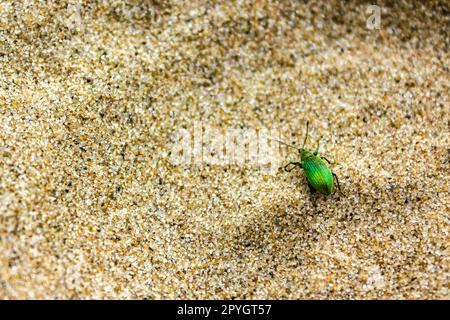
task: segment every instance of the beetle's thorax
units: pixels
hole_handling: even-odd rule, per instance
[[[313,156],[313,153],[306,149],[306,148],[303,148],[299,149],[299,151],[301,159],[302,162],[309,158]]]

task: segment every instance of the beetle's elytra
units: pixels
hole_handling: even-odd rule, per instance
[[[317,142],[317,148],[312,152],[306,149],[305,146],[308,136],[309,122],[307,123],[306,133],[302,148],[297,148],[282,141],[276,140],[279,142],[287,146],[298,150],[300,157],[300,162],[292,161],[284,167],[285,171],[289,172],[298,167],[304,169],[311,192],[316,190],[325,195],[329,195],[333,193],[334,185],[334,178],[335,178],[340,192],[342,193],[340,187],[337,175],[330,170],[324,160],[330,163],[330,162],[327,158],[319,156],[318,153],[320,138]]]

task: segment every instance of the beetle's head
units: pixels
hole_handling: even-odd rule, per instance
[[[301,161],[303,161],[309,157],[311,156],[311,152],[306,149],[306,148],[303,147],[298,149],[299,150],[300,158],[301,156]]]

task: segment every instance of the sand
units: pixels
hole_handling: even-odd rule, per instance
[[[450,147],[449,122],[449,7],[447,1],[376,1],[381,10],[380,29],[367,28],[368,3],[331,1],[189,1],[148,1],[56,2],[52,3],[1,1],[0,12],[0,299],[145,299],[196,298],[255,299],[449,299],[449,191]],[[311,193],[301,169],[288,173],[276,169],[297,156],[284,150],[271,153],[276,170],[267,170],[252,159],[239,163],[201,159],[176,163],[173,158],[177,132],[195,133],[195,128],[213,128],[219,137],[228,130],[246,132],[276,130],[285,141],[302,143],[307,120],[311,128],[307,147],[314,150],[316,140],[323,135],[319,152],[332,161],[330,167],[339,176],[342,192],[327,197]]]

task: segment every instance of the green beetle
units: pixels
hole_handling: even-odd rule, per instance
[[[308,185],[311,191],[316,191],[316,190],[325,195],[329,195],[333,193],[334,182],[334,178],[336,178],[338,188],[341,194],[343,194],[340,188],[339,181],[337,175],[331,171],[323,160],[330,162],[327,158],[318,156],[319,143],[321,138],[318,139],[317,144],[317,148],[312,152],[308,150],[304,147],[306,143],[308,136],[309,122],[307,122],[306,134],[302,148],[297,148],[282,141],[275,140],[289,147],[294,148],[299,151],[301,162],[290,161],[284,168],[285,171],[289,172],[298,167],[304,169],[308,181]],[[289,166],[293,166],[290,169]]]

